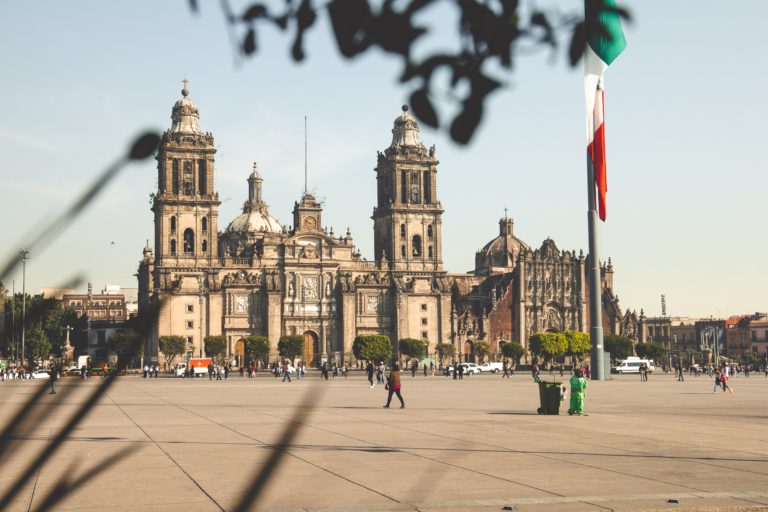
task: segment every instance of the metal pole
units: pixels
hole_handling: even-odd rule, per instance
[[[11,333],[11,342],[13,355],[12,359],[15,362],[18,355],[18,351],[16,334],[15,327],[15,279],[12,282],[12,309],[11,322],[12,326]]]
[[[22,261],[23,272],[22,291],[23,296],[22,311],[22,326],[21,349],[21,365],[23,369],[25,366],[25,306],[26,302],[25,281],[25,266],[28,256],[29,251],[26,249],[21,249],[20,253]]]
[[[590,376],[592,380],[605,380],[603,360],[604,360],[603,335],[601,307],[601,290],[598,243],[598,231],[595,190],[594,167],[589,153],[587,153],[588,187],[588,224],[589,246],[589,261],[588,278],[590,297],[590,311],[591,367]]]
[[[199,357],[202,358],[203,356],[203,296],[202,283],[202,279],[199,279],[199,298],[200,320],[200,338]]]

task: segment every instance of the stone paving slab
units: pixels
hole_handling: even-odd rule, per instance
[[[734,395],[712,394],[712,379],[701,378],[678,383],[671,376],[655,375],[646,383],[633,376],[619,376],[608,382],[589,382],[586,417],[538,416],[538,389],[525,374],[502,380],[499,376],[482,375],[458,381],[440,377],[403,377],[406,410],[380,408],[387,396],[380,385],[371,390],[361,375],[321,382],[316,376],[287,384],[268,377],[223,381],[126,377],[117,382],[22,491],[8,510],[33,510],[62,477],[75,478],[92,469],[107,468],[55,506],[55,510],[231,510],[253,478],[266,464],[307,391],[322,390],[264,491],[252,505],[252,510],[287,511],[469,511],[502,510],[505,505],[519,511],[768,510],[768,380],[761,377],[734,379]],[[33,460],[101,381],[64,379],[56,396],[45,395],[29,416],[29,428],[16,439],[11,451],[0,455],[0,494],[7,490],[29,460]],[[41,382],[0,382],[0,406],[8,419]]]

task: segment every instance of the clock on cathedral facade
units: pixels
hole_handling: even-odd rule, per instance
[[[227,341],[226,357],[235,365],[245,363],[244,338],[253,335],[267,336],[272,348],[271,360],[277,360],[277,342],[284,335],[301,335],[305,342],[301,359],[311,366],[332,360],[355,364],[351,343],[361,334],[385,334],[393,341],[393,353],[397,353],[397,339],[420,338],[427,344],[429,357],[439,362],[441,344],[453,345],[458,358],[473,360],[476,341],[488,341],[496,358],[501,340],[516,340],[526,346],[529,334],[541,330],[589,330],[583,254],[559,250],[549,238],[535,251],[513,235],[513,222],[505,215],[499,223],[499,235],[477,253],[474,272],[450,275],[442,266],[442,205],[438,198],[436,150],[421,143],[419,125],[405,106],[393,122],[391,143],[376,156],[377,197],[373,215],[375,258],[369,261],[361,256],[348,229],[342,234],[322,228],[323,204],[306,191],[293,207],[293,222],[290,228],[273,217],[262,194],[264,178],[255,163],[248,178],[248,197],[240,213],[219,232],[213,134],[201,131],[198,107],[191,101],[186,83],[181,98],[173,105],[171,128],[164,132],[158,156],[158,187],[153,200],[155,247],[145,247],[138,274],[140,311],[155,305],[159,311],[145,353],[163,363],[157,340],[166,335],[182,335],[187,341],[187,357],[203,356],[206,336],[224,336]],[[629,331],[640,320],[631,312],[622,313],[613,291],[613,267],[603,265],[604,326],[607,334]]]

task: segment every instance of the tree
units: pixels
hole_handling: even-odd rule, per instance
[[[584,359],[585,354],[589,353],[591,348],[591,343],[589,334],[573,330],[567,330],[563,332],[568,344],[566,353],[581,361]]]
[[[604,337],[604,344],[605,350],[609,352],[611,358],[614,362],[616,361],[625,359],[633,354],[633,344],[631,339],[625,336],[617,335],[609,335]]]
[[[288,335],[280,338],[278,345],[278,351],[281,356],[292,361],[303,353],[304,337],[301,335]]]
[[[164,354],[169,366],[171,365],[176,356],[183,354],[186,350],[187,342],[183,336],[173,335],[168,336],[161,336],[158,341],[160,351]]]
[[[549,362],[565,353],[568,347],[568,343],[566,337],[561,333],[536,333],[532,335],[529,340],[529,346],[532,353],[537,356],[542,358],[545,362]]]
[[[578,64],[589,37],[605,34],[610,38],[623,38],[621,31],[612,31],[606,19],[629,19],[629,11],[600,0],[587,0],[585,16],[542,10],[533,5],[528,9],[521,2],[500,0],[448,2],[438,2],[434,0],[413,1],[406,4],[368,0],[331,0],[326,3],[284,0],[284,4],[255,2],[244,6],[243,11],[236,14],[228,2],[222,2],[223,15],[239,43],[238,51],[247,57],[257,52],[257,27],[265,25],[285,31],[295,31],[291,53],[297,63],[305,58],[304,35],[320,17],[327,17],[334,33],[336,44],[343,57],[351,59],[370,50],[383,51],[401,59],[402,71],[399,75],[400,83],[416,84],[409,101],[418,119],[431,127],[449,127],[450,136],[458,143],[467,144],[482,119],[486,98],[504,85],[498,70],[511,70],[518,49],[543,48],[554,51],[562,47],[567,47],[571,66]],[[412,52],[413,45],[422,42],[430,31],[425,10],[439,3],[451,6],[458,21],[454,40],[460,43],[452,50],[442,45],[436,53]],[[449,124],[440,119],[433,103],[434,96],[448,96],[459,111]],[[453,76],[447,95],[442,93],[441,76]],[[191,9],[198,11],[198,0],[189,0]],[[563,33],[570,39],[569,44],[562,44]],[[436,44],[425,43],[429,49]]]
[[[519,342],[513,341],[507,342],[502,342],[500,347],[502,353],[504,357],[512,359],[515,364],[519,364],[520,360],[525,353],[525,350]]]
[[[204,337],[204,348],[206,356],[219,360],[226,352],[227,341],[226,336],[220,335],[214,335]]]
[[[635,346],[635,350],[638,356],[639,357],[644,359],[659,360],[662,358],[665,352],[664,346],[660,343],[654,342],[648,342],[646,343],[639,343]]]
[[[388,360],[391,356],[392,350],[391,339],[385,335],[360,335],[355,337],[353,344],[353,353],[357,359],[366,361],[371,360],[377,363]]]
[[[404,338],[399,340],[399,344],[400,354],[406,357],[406,366],[410,365],[411,359],[415,358],[419,359],[423,357],[426,351],[426,344],[421,340],[410,338]]]
[[[48,358],[51,353],[52,346],[48,337],[44,330],[37,324],[26,332],[26,348],[27,356],[32,359],[39,359],[43,360]]]
[[[255,361],[260,360],[267,364],[271,346],[268,337],[264,336],[247,336],[244,340],[244,348],[245,356],[247,361]]]
[[[477,341],[474,345],[474,351],[479,359],[481,365],[484,361],[485,357],[490,353],[490,347],[489,343],[482,341]]]
[[[108,340],[108,345],[111,351],[116,352],[118,359],[118,363],[125,367],[133,357],[140,356],[143,352],[144,345],[141,336],[137,333],[121,331],[116,331]]]
[[[455,357],[456,351],[455,347],[451,344],[443,343],[438,345],[438,349],[440,356],[440,364],[442,365],[445,358],[452,359]]]

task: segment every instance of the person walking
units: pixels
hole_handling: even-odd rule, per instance
[[[416,372],[417,372],[418,364],[416,361],[414,361],[411,368],[412,378],[415,378]]]
[[[458,370],[459,380],[463,380],[463,376],[464,374],[465,368],[463,364],[461,364],[458,366]]]
[[[722,372],[720,374],[720,382],[724,394],[727,390],[731,395],[733,393],[733,389],[728,385],[729,378],[728,373],[728,367],[724,367]]]
[[[49,394],[56,394],[56,382],[58,379],[58,373],[59,375],[58,369],[55,364],[50,368],[49,372],[50,386],[50,390]]]
[[[396,394],[401,403],[401,409],[406,407],[401,394],[401,388],[400,369],[397,363],[393,365],[393,366],[387,381],[388,397],[387,402],[382,408],[389,408],[393,395]]]
[[[425,363],[421,366],[423,366],[423,376],[426,377],[427,377],[427,373],[428,369],[426,363]]]
[[[291,382],[290,370],[289,367],[287,359],[283,364],[283,377],[282,382],[286,381]]]
[[[382,361],[377,367],[377,383],[382,384],[384,383],[384,364]]]
[[[432,362],[431,360],[430,365],[431,376],[434,377],[435,373],[435,365],[433,360]]]
[[[503,362],[502,369],[503,373],[502,374],[502,378],[510,378],[509,372],[509,368],[505,359]]]
[[[539,364],[535,361],[531,368],[531,372],[534,382],[538,383],[542,382],[539,376],[540,372]]]
[[[568,410],[568,415],[583,415],[584,401],[586,394],[587,382],[581,369],[576,369],[574,374],[569,381],[571,388],[570,406]]]
[[[371,360],[367,360],[367,364],[365,369],[369,383],[369,389],[373,389],[375,385],[373,381],[374,372],[374,368]]]
[[[327,362],[323,362],[321,369],[321,378],[324,378],[327,382],[328,378],[328,375],[329,371]]]

